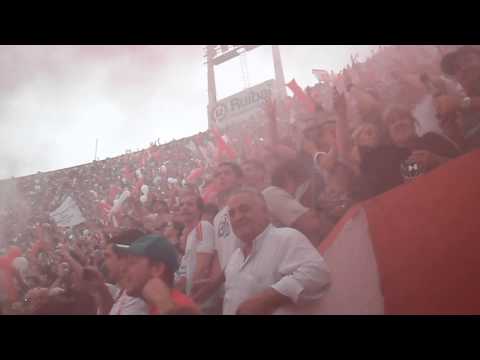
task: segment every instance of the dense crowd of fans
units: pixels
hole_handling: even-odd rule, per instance
[[[319,298],[329,287],[328,267],[315,249],[352,205],[401,185],[480,145],[480,48],[475,46],[382,46],[362,63],[352,57],[352,63],[339,74],[322,72],[316,85],[283,100],[266,102],[264,117],[226,128],[222,134],[216,129],[166,144],[152,144],[148,149],[72,168],[1,181],[0,188],[4,202],[0,208],[0,247],[4,250],[0,262],[0,300],[4,314],[268,314],[289,306],[300,307]],[[86,221],[74,227],[61,227],[50,215],[68,197],[74,200]]]

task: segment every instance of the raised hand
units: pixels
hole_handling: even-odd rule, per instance
[[[347,113],[347,103],[345,93],[341,94],[340,94],[336,88],[334,90],[333,97],[333,101],[334,109],[337,114],[343,118],[345,118]]]

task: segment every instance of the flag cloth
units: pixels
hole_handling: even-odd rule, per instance
[[[477,218],[480,211],[480,166],[480,150],[453,160],[439,168],[408,183],[353,207],[347,213],[318,247],[330,269],[331,286],[320,301],[301,312],[305,314],[480,314],[480,223]],[[299,313],[291,309],[291,313]]]
[[[300,103],[302,103],[310,113],[315,113],[316,106],[314,102],[300,87],[296,82],[294,78],[292,81],[287,84],[287,85],[293,93]]]
[[[57,209],[50,213],[50,217],[56,222],[57,226],[62,227],[73,227],[86,221],[82,214],[79,207],[73,199],[69,195]]]
[[[317,69],[313,69],[312,72],[319,82],[325,82],[329,83],[331,80],[329,71]]]
[[[225,141],[218,129],[214,128],[212,128],[212,133],[214,136],[215,141],[217,149],[217,154],[219,158],[223,155],[224,155],[231,160],[235,160],[237,156],[235,149],[227,143]]]

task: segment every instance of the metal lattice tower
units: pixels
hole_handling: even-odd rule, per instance
[[[217,102],[216,86],[215,81],[215,66],[219,65],[232,59],[239,56],[244,84],[245,88],[250,87],[250,83],[246,58],[246,53],[262,45],[207,45],[204,49],[205,51],[204,56],[206,59],[206,63],[208,70],[208,96],[209,100],[207,108],[209,121],[209,127],[212,120],[212,111],[215,107]],[[285,83],[282,64],[278,45],[272,45],[272,54],[275,73],[275,92],[280,99],[283,99],[287,96],[286,93]]]
[[[248,67],[247,63],[246,52],[244,52],[240,54],[239,59],[240,57],[240,62],[242,74],[244,85],[244,89],[246,89],[250,87],[249,78]]]

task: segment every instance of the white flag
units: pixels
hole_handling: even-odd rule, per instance
[[[69,195],[57,209],[50,213],[51,218],[53,218],[57,225],[61,227],[72,227],[82,223],[86,221],[81,212],[78,206],[72,198]]]

